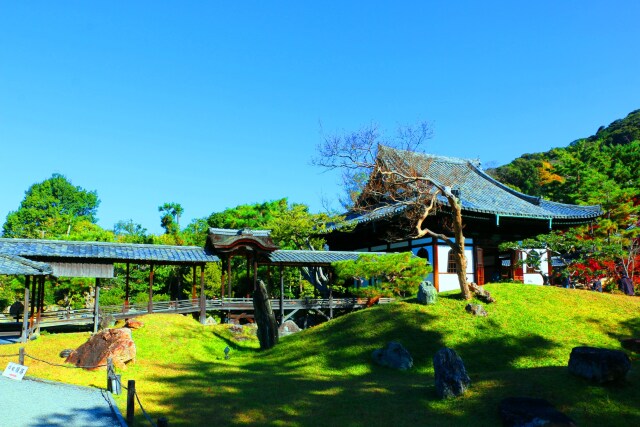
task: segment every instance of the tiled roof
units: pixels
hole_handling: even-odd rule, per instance
[[[52,270],[50,266],[44,263],[29,260],[21,257],[10,255],[0,254],[0,275],[44,275],[51,274]]]
[[[511,217],[546,219],[571,219],[588,221],[601,215],[600,206],[583,206],[557,203],[521,193],[510,188],[491,177],[481,170],[477,161],[449,157],[435,156],[393,149],[381,146],[379,150],[379,159],[397,169],[407,168],[416,169],[419,175],[431,178],[440,185],[449,186],[458,193],[464,212],[476,212]],[[401,206],[394,206],[352,218],[361,222],[391,215],[405,208]],[[438,201],[444,205],[449,204],[444,196],[439,196]]]
[[[68,241],[43,240],[35,239],[9,239],[1,238],[0,243],[0,254],[4,254],[44,260],[80,259],[109,262],[135,262],[146,263],[153,262],[173,264],[187,264],[196,263],[217,262],[220,258],[207,253],[202,247],[118,243],[102,242]]]
[[[386,255],[383,253],[361,252],[335,251],[323,251],[301,250],[277,250],[269,254],[270,262],[274,264],[316,265],[320,264],[327,265],[337,261],[356,260],[361,254],[375,254]]]

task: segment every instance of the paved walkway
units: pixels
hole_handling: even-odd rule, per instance
[[[21,381],[16,381],[0,375],[0,426],[9,427],[121,427],[126,425],[108,392],[103,390],[25,378]],[[6,365],[0,367],[3,371]]]

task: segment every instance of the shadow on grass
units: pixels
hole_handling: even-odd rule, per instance
[[[166,409],[171,425],[347,425],[351,426],[424,425],[496,425],[500,423],[497,410],[500,400],[509,396],[528,396],[546,398],[582,425],[631,425],[640,420],[636,403],[640,395],[637,387],[607,388],[592,386],[570,375],[565,366],[535,367],[513,367],[519,359],[534,360],[558,345],[544,337],[535,335],[520,337],[508,335],[499,336],[484,334],[481,329],[491,330],[494,326],[489,318],[479,326],[479,334],[453,347],[464,358],[473,386],[464,398],[442,401],[436,397],[431,358],[446,340],[442,333],[426,327],[435,317],[424,310],[390,307],[383,310],[370,310],[366,316],[348,316],[334,321],[332,327],[320,327],[283,339],[276,348],[247,359],[207,362],[196,361],[182,366],[170,376],[150,378],[161,387],[172,386],[171,396],[150,396]],[[404,373],[371,364],[371,351],[392,340],[401,341],[414,357],[414,368]],[[594,402],[607,401],[602,409]],[[638,383],[635,376],[630,383]]]

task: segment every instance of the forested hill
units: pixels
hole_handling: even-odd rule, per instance
[[[505,165],[486,171],[500,181],[526,194],[540,196],[557,202],[586,204],[605,204],[630,198],[638,200],[640,185],[640,110],[634,110],[624,119],[616,120],[607,127],[601,126],[595,135],[574,141],[565,148],[556,148],[544,153],[526,154]]]

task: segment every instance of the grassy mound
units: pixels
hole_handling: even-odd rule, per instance
[[[587,345],[621,349],[618,339],[640,335],[640,298],[547,287],[502,284],[486,286],[499,302],[485,306],[489,314],[487,318],[476,318],[464,312],[465,303],[451,295],[441,295],[436,305],[428,307],[406,302],[359,311],[295,335],[283,338],[278,346],[268,352],[259,352],[251,334],[228,330],[226,325],[202,326],[189,317],[174,315],[154,315],[141,318],[147,326],[133,332],[138,350],[137,362],[121,372],[123,383],[134,378],[144,406],[152,417],[167,416],[172,425],[307,425],[499,425],[497,405],[506,396],[525,396],[546,398],[581,425],[640,425],[640,363],[637,356],[632,356],[633,367],[626,384],[619,386],[594,386],[569,374],[566,365],[573,346]],[[471,390],[462,398],[441,401],[436,397],[433,378],[432,355],[443,346],[454,348],[463,359],[472,380]],[[103,387],[106,381],[104,372],[88,372],[55,367],[28,358],[29,375],[62,381]],[[371,365],[371,352],[392,340],[401,341],[414,356],[414,368],[406,373]],[[62,348],[76,348],[87,339],[87,333],[46,335],[27,345],[27,353],[53,362]],[[16,345],[0,347],[0,354],[18,352]],[[231,347],[230,359],[225,361],[223,349]],[[116,399],[124,413],[125,397]]]

